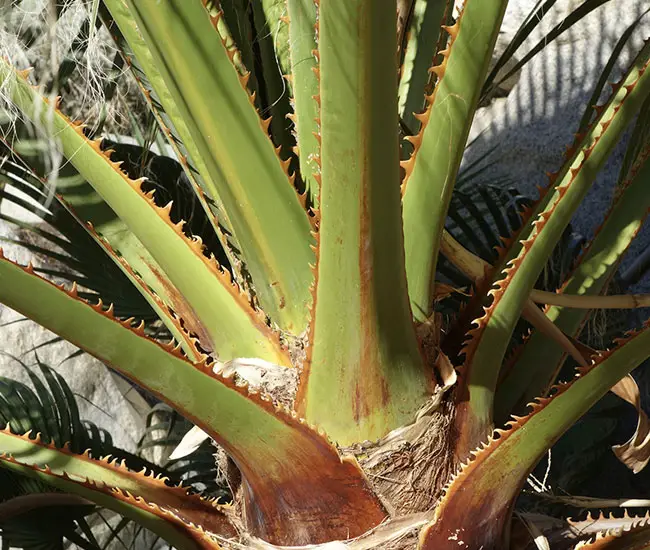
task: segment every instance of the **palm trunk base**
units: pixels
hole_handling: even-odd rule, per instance
[[[392,519],[388,522],[355,540],[351,547],[357,550],[374,548],[388,550],[412,549],[417,547],[418,534],[422,526],[433,517],[433,512],[454,470],[454,459],[450,433],[453,428],[454,407],[451,394],[440,391],[422,411],[415,422],[395,430],[376,443],[365,442],[341,449],[341,455],[354,455],[367,476],[372,487],[390,513]],[[243,519],[244,509],[242,505],[241,476],[237,468],[222,450],[218,449],[216,458],[233,494],[233,513]],[[249,548],[276,548],[260,540],[252,538],[242,530],[241,539],[234,545],[241,549],[241,544]]]
[[[452,428],[453,405],[447,394],[435,395],[431,404],[413,424],[395,430],[372,446],[362,444],[351,450],[356,456],[374,488],[394,517],[433,510],[439,499],[444,488],[453,472],[453,450],[450,443],[449,433]]]

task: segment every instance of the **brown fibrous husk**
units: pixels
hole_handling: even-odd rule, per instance
[[[448,434],[452,428],[453,406],[445,394],[434,396],[428,408],[424,409],[413,424],[395,430],[375,444],[358,446],[352,450],[368,478],[375,492],[382,498],[393,517],[428,511],[434,509],[453,471],[453,455]]]

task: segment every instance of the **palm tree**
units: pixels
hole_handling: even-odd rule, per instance
[[[529,473],[558,438],[610,389],[625,396],[626,376],[650,355],[650,330],[642,329],[615,343],[612,350],[592,350],[575,339],[591,307],[638,307],[647,297],[599,296],[647,214],[650,196],[642,191],[650,169],[645,131],[634,132],[628,166],[612,209],[556,294],[534,286],[591,183],[628,126],[648,109],[650,41],[642,47],[604,105],[590,107],[562,168],[551,176],[538,201],[522,212],[522,225],[507,241],[492,265],[462,246],[444,227],[474,113],[495,75],[486,75],[508,0],[467,0],[455,17],[451,0],[422,1],[427,18],[416,18],[416,2],[399,2],[400,20],[393,0],[299,0],[250,2],[202,2],[198,0],[105,0],[93,3],[136,78],[160,128],[181,163],[211,247],[182,219],[174,202],[162,203],[159,190],[124,169],[87,127],[66,117],[56,97],[9,60],[0,61],[0,90],[12,108],[55,143],[112,218],[77,214],[61,192],[51,207],[71,237],[46,236],[76,258],[92,254],[140,296],[153,320],[128,318],[84,273],[78,261],[79,281],[62,286],[2,255],[0,262],[0,301],[83,349],[191,420],[226,452],[243,478],[233,506],[222,506],[107,458],[100,460],[29,433],[0,432],[0,465],[131,517],[178,548],[212,548],[239,540],[252,546],[314,544],[360,538],[349,545],[394,547],[408,533],[412,548],[520,548],[521,525],[512,519],[513,505]],[[272,396],[252,391],[229,373],[241,361],[299,374],[292,408],[275,404]],[[447,324],[434,311],[437,268],[441,254],[474,283],[471,299]],[[648,538],[645,520],[626,518],[622,531],[581,534],[585,546],[627,548],[646,547]],[[39,198],[46,184],[20,162],[15,149],[3,171],[12,174],[11,185]],[[520,354],[508,355],[520,316],[537,328]],[[638,465],[642,428],[620,453],[625,463]],[[567,353],[580,365],[573,380],[554,384]],[[270,22],[282,22],[277,42],[250,37]],[[275,104],[268,101],[285,87],[291,92]],[[594,529],[610,527],[604,519]]]

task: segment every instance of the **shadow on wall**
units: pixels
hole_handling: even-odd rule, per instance
[[[507,97],[496,99],[477,112],[470,138],[474,142],[466,153],[464,162],[469,163],[489,152],[481,164],[487,167],[482,176],[487,181],[510,183],[527,196],[537,197],[536,186],[547,184],[546,172],[560,168],[565,147],[571,144],[586,105],[615,45],[627,27],[650,8],[650,0],[610,0],[558,37],[521,69],[518,81]],[[573,229],[588,238],[601,222],[610,202],[625,150],[625,138],[615,150],[573,220]],[[520,58],[572,10],[585,0],[559,0],[543,19],[541,24],[515,55]],[[612,78],[618,78],[650,35],[650,14],[646,14],[626,45],[616,65]],[[536,2],[532,0],[512,0],[506,14],[499,43],[507,42]],[[650,244],[650,230],[646,227],[628,255],[628,260]],[[611,89],[605,87],[603,100]]]

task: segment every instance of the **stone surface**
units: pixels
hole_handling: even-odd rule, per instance
[[[82,419],[88,420],[105,429],[110,433],[116,446],[133,451],[144,427],[144,419],[124,396],[125,392],[130,390],[101,363],[87,355],[66,359],[78,349],[66,342],[58,342],[39,348],[36,352],[40,361],[56,369],[64,378],[76,396]],[[29,381],[22,367],[15,361],[3,353],[10,353],[28,365],[34,364],[35,360],[33,348],[55,336],[29,320],[2,327],[0,335],[0,363],[0,375],[28,383]],[[0,306],[0,325],[23,317],[4,306]],[[131,399],[137,399],[136,406],[141,399],[131,389],[129,393]]]

